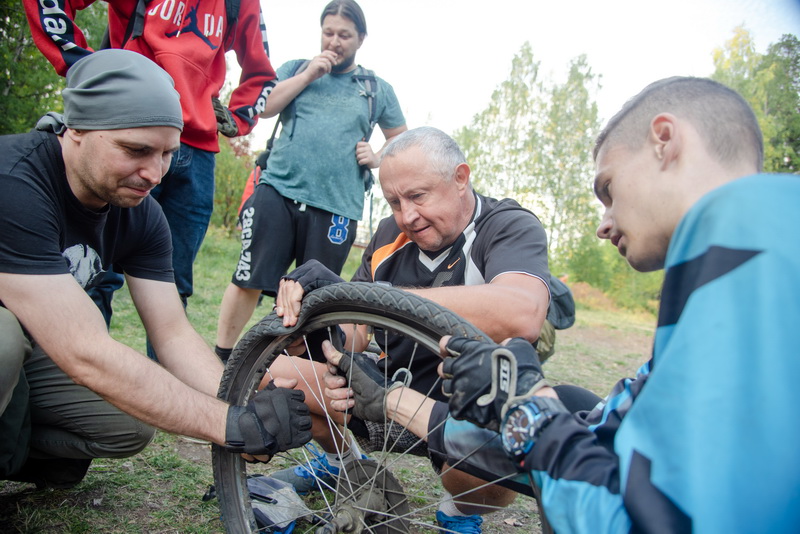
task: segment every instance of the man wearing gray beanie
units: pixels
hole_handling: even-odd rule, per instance
[[[179,150],[161,184],[150,193],[158,201],[168,221],[173,241],[173,263],[176,285],[185,306],[193,292],[193,263],[204,239],[214,206],[215,172],[215,155],[219,150],[219,133],[231,137],[247,135],[253,130],[277,78],[269,60],[266,36],[259,0],[208,0],[189,2],[151,2],[144,0],[107,0],[108,22],[104,48],[126,49],[149,58],[170,74],[181,97],[184,124]],[[94,0],[23,0],[33,41],[61,76],[80,59],[95,52],[89,47],[83,31],[75,22],[77,12],[102,2]],[[90,292],[110,324],[112,293],[122,285],[121,277],[109,273],[103,282]],[[226,80],[228,51],[234,53],[241,73],[231,92],[227,107],[220,102],[220,92]],[[155,359],[158,355],[148,347],[148,355]],[[156,104],[152,94],[149,103]]]
[[[79,60],[67,73],[67,88],[63,91],[64,114],[48,113],[30,133],[0,137],[0,325],[0,478],[37,483],[37,487],[71,487],[83,479],[94,457],[129,457],[147,446],[156,428],[206,440],[265,460],[278,451],[303,445],[310,437],[310,422],[301,392],[277,387],[259,392],[247,407],[231,407],[216,398],[223,365],[186,318],[173,278],[170,231],[160,206],[149,195],[160,182],[179,146],[183,123],[179,97],[168,74],[143,55],[121,50],[103,50]],[[123,273],[148,335],[161,358],[162,366],[110,338],[101,313],[86,293],[112,264]],[[272,405],[288,407],[277,414]]]

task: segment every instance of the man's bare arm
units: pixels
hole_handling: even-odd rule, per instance
[[[385,414],[387,418],[403,426],[420,438],[427,441],[429,420],[436,401],[404,385],[393,389],[387,393],[385,399]],[[323,343],[323,351],[328,361],[328,370],[324,376],[325,394],[332,409],[339,412],[350,411],[355,407],[357,393],[347,386],[346,378],[337,373],[337,367],[343,355],[328,343]]]
[[[549,304],[549,292],[544,282],[538,278],[526,274],[508,273],[497,277],[488,284],[465,286],[450,286],[434,288],[406,289],[410,292],[433,301],[449,309],[469,321],[497,342],[513,337],[522,337],[532,342],[538,338]]]
[[[86,386],[125,412],[147,423],[167,431],[209,440],[224,445],[227,412],[228,406],[210,393],[198,391],[170,374],[166,369],[151,361],[145,356],[113,340],[108,333],[100,312],[85,292],[70,275],[23,275],[2,273],[0,277],[0,300],[20,321],[37,342],[61,369],[77,383]]]
[[[312,82],[326,74],[330,73],[336,62],[336,54],[331,51],[324,51],[311,60],[305,70],[277,83],[267,99],[264,112],[260,116],[264,118],[270,118],[280,113]]]
[[[365,141],[360,141],[356,147],[356,157],[359,165],[364,165],[370,168],[378,168],[383,151],[392,138],[408,130],[405,124],[395,128],[381,129],[385,139],[384,145],[377,152],[373,152],[371,145]]]
[[[223,369],[222,363],[202,337],[195,331],[186,316],[174,284],[126,276],[126,279],[132,298],[158,356],[159,362],[176,377],[191,387],[212,396],[216,396]]]

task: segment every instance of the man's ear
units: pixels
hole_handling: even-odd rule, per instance
[[[459,189],[460,190],[466,190],[469,183],[470,175],[471,171],[469,166],[465,163],[461,163],[456,167],[455,176],[454,178]]]
[[[652,144],[656,157],[661,161],[662,167],[665,167],[678,158],[681,150],[681,141],[679,133],[679,125],[676,117],[669,113],[662,113],[653,118],[650,127],[649,140]]]
[[[77,144],[81,143],[83,132],[80,130],[68,128],[65,131],[64,136],[69,138],[73,143]]]

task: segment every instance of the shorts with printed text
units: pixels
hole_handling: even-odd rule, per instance
[[[275,296],[280,279],[294,262],[298,266],[312,259],[318,260],[335,273],[340,274],[356,236],[357,221],[297,202],[281,195],[269,184],[259,184],[243,206],[240,215],[242,249],[232,280],[233,284],[239,287],[260,290],[270,296]]]

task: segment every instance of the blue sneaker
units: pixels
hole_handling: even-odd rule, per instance
[[[307,463],[293,468],[285,468],[269,475],[274,478],[292,484],[299,495],[305,495],[312,491],[324,489],[336,489],[336,479],[339,475],[340,469],[330,464],[324,451],[319,451],[314,447],[306,447],[313,459]],[[362,454],[361,459],[368,458]]]
[[[480,515],[460,516],[450,516],[440,511],[436,511],[436,518],[437,522],[444,532],[450,533],[467,534],[481,534],[482,517]]]
[[[339,475],[340,469],[331,465],[328,461],[324,451],[319,452],[309,447],[305,447],[314,458],[307,463],[293,468],[285,468],[269,475],[274,478],[292,484],[298,494],[305,495],[311,491],[323,489],[332,489],[336,487],[336,477]]]

